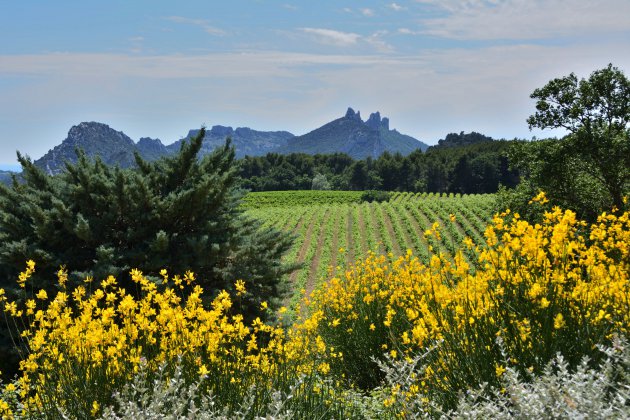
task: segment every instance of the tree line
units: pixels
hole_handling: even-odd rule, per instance
[[[284,155],[273,153],[258,157],[245,157],[238,162],[242,188],[253,191],[324,189],[341,190],[373,190],[448,193],[496,193],[500,185],[512,188],[519,182],[519,171],[509,167],[508,150],[516,141],[494,141],[487,139],[456,147],[448,145],[432,147],[425,152],[416,151],[407,156],[385,152],[379,157],[356,160],[345,154],[340,153],[325,155],[294,154]],[[475,132],[468,134],[454,134],[446,136],[459,139],[463,136],[481,136]]]

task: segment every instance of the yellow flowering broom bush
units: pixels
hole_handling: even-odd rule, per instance
[[[518,370],[538,373],[559,352],[574,367],[585,355],[596,361],[599,353],[595,345],[609,342],[614,333],[626,334],[630,325],[630,287],[628,275],[630,266],[630,220],[627,212],[620,215],[602,214],[592,227],[576,220],[574,212],[556,208],[545,214],[544,223],[533,225],[508,212],[495,216],[485,232],[485,244],[479,248],[465,242],[477,255],[476,266],[470,266],[459,251],[453,258],[435,254],[426,266],[410,253],[391,263],[383,256],[371,255],[340,278],[335,278],[313,293],[308,302],[308,311],[296,327],[332,372],[365,389],[377,388],[383,375],[375,361],[387,353],[392,357],[410,360],[429,349],[424,372],[418,378],[410,394],[421,393],[437,398],[446,408],[456,403],[458,392],[485,382],[496,384],[508,365]],[[400,397],[409,398],[414,395],[400,395],[393,389],[391,402]],[[535,199],[544,202],[544,194]]]
[[[166,365],[173,369],[180,363],[190,383],[203,378],[202,386],[228,406],[239,403],[245,394],[251,395],[252,386],[261,391],[252,400],[255,405],[270,397],[264,393],[272,389],[281,389],[289,367],[294,375],[307,369],[301,369],[297,357],[285,350],[284,331],[280,326],[271,326],[257,319],[245,326],[242,315],[231,315],[232,300],[226,292],[220,292],[208,306],[202,303],[203,289],[194,283],[193,273],[171,278],[163,271],[163,285],[158,287],[137,270],[132,270],[131,277],[141,291],[139,299],[117,286],[116,279],[110,276],[96,288],[91,279],[71,292],[64,289],[65,270],[59,270],[60,292],[51,300],[45,291],[40,291],[21,308],[14,302],[5,301],[2,306],[9,320],[24,324],[22,335],[27,350],[20,365],[22,375],[18,382],[25,414],[39,413],[55,417],[63,410],[81,419],[98,414],[103,407],[112,404],[114,391],[119,390],[141,369],[145,372],[156,371]],[[27,269],[20,277],[19,281],[23,286],[35,269],[35,264],[30,260]],[[241,281],[237,283],[238,296],[246,292]],[[6,300],[1,292],[0,300]]]

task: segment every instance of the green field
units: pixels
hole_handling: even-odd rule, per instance
[[[432,250],[453,255],[465,238],[469,237],[477,244],[481,243],[485,226],[492,216],[495,200],[494,195],[445,195],[421,193],[393,193],[389,202],[375,203],[361,202],[361,192],[329,191],[288,191],[279,192],[250,193],[244,198],[245,205],[250,216],[264,220],[265,224],[290,233],[295,237],[294,245],[284,258],[287,263],[302,263],[304,267],[292,273],[288,280],[294,293],[291,299],[292,303],[297,302],[303,291],[308,293],[333,272],[342,270],[372,251],[378,253],[390,253],[395,257],[402,255],[409,249],[427,263]],[[430,237],[426,238],[424,234],[436,221],[440,226],[441,238]]]

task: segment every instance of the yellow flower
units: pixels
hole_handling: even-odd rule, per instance
[[[36,303],[34,300],[30,299],[29,298],[26,302],[25,307],[26,305],[27,310],[26,314],[28,315],[32,315],[34,312],[35,307],[36,309]]]
[[[100,406],[97,401],[93,401],[92,405],[92,409],[91,412],[92,416],[96,416],[100,409]]]
[[[61,266],[57,272],[58,282],[59,285],[63,288],[64,288],[68,278],[67,270],[66,270],[65,266]]]
[[[540,191],[538,195],[531,200],[530,199],[529,204],[537,203],[544,204],[548,203],[549,201],[546,197],[546,195],[544,191]]]
[[[37,298],[41,300],[46,300],[48,298],[47,293],[44,289],[40,289],[40,290],[36,295]]]
[[[497,377],[501,377],[506,370],[507,369],[503,366],[496,363],[495,364],[495,372]]]
[[[563,328],[566,324],[564,320],[563,315],[560,313],[558,313],[554,319],[554,327],[555,329],[559,329]]]
[[[245,294],[246,292],[245,282],[241,279],[237,279],[235,283],[235,287],[237,296],[241,296]]]
[[[200,376],[204,376],[209,374],[209,372],[205,364],[202,364],[199,368],[198,372]]]
[[[324,362],[323,362],[319,364],[318,369],[319,372],[325,375],[329,373],[330,371],[330,366],[328,363]]]

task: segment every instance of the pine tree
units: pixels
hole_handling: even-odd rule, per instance
[[[79,150],[77,164],[67,164],[64,172],[54,177],[48,176],[29,159],[17,154],[23,169],[21,182],[14,178],[11,186],[0,185],[0,287],[19,294],[15,281],[29,259],[36,261],[36,272],[29,281],[35,291],[42,287],[52,292],[57,270],[64,265],[69,273],[68,286],[79,284],[89,275],[98,281],[111,274],[133,293],[128,271],[136,267],[155,280],[161,279],[160,270],[166,269],[171,275],[194,271],[198,282],[210,296],[223,289],[233,290],[236,279],[245,280],[247,294],[242,298],[240,310],[251,317],[263,301],[276,302],[281,295],[282,277],[294,268],[281,263],[281,257],[291,244],[291,237],[271,228],[263,228],[259,221],[246,217],[239,205],[240,194],[236,186],[238,181],[234,150],[228,139],[223,147],[200,159],[199,154],[205,132],[203,127],[196,137],[184,143],[177,155],[149,163],[136,156],[137,169],[123,169],[108,166],[97,158],[92,160]]]

